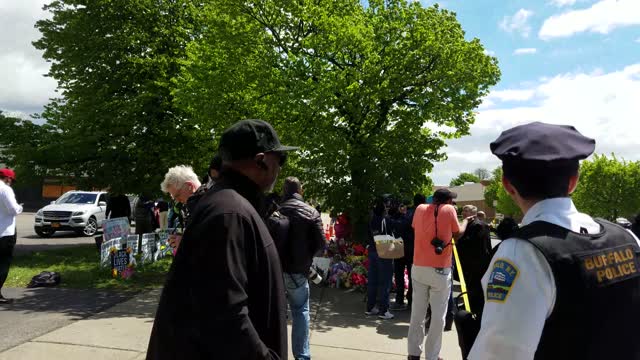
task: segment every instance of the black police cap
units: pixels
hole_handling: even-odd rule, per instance
[[[589,156],[595,151],[595,140],[584,136],[572,126],[547,124],[540,122],[534,122],[512,128],[503,132],[490,146],[491,152],[504,162],[517,162],[522,161],[549,165],[576,162]]]
[[[249,119],[240,121],[233,125],[224,132],[221,137],[219,147],[219,152],[225,160],[240,160],[254,157],[257,153],[276,152],[283,152],[297,150],[299,147],[285,146],[281,144],[276,132],[270,124],[262,120]]]

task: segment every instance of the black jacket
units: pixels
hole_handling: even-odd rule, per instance
[[[369,229],[368,240],[367,244],[369,247],[369,251],[376,251],[374,236],[382,234],[393,234],[397,236],[402,236],[402,235],[397,222],[388,216],[382,216],[373,214],[369,223]],[[382,222],[383,218],[385,222],[385,229],[382,228]]]
[[[129,219],[131,216],[131,208],[129,200],[126,195],[115,195],[110,197],[107,203],[105,214],[105,217],[108,218],[113,219],[121,217],[125,217]]]
[[[235,172],[226,171],[219,182],[198,201],[191,216],[191,223],[186,230],[178,251],[169,271],[157,312],[147,353],[147,359],[287,359],[287,337],[285,292],[280,264],[276,248],[264,222],[258,211],[263,205],[262,195],[257,186],[247,178]]]
[[[324,248],[325,244],[325,240],[322,221],[320,215],[316,209],[305,203],[301,195],[294,194],[290,197],[285,199],[281,205],[279,212],[289,219],[289,235],[286,244],[282,244],[286,247],[280,251],[283,271],[287,273],[302,274],[307,274],[312,263],[314,255]]]

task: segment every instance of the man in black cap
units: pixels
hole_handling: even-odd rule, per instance
[[[578,181],[579,160],[587,158],[595,149],[595,141],[580,134],[574,127],[553,125],[536,122],[506,130],[491,146],[491,151],[503,161],[503,186],[525,214],[522,222],[523,226],[510,238],[502,242],[482,280],[485,293],[485,302],[480,331],[468,357],[472,360],[493,359],[640,359],[640,350],[636,329],[640,319],[640,267],[637,256],[640,251],[638,240],[631,233],[616,225],[578,212],[569,196],[576,188]]]
[[[272,126],[262,120],[245,120],[237,123],[225,131],[220,139],[219,152],[223,160],[223,169],[219,179],[211,190],[205,193],[194,209],[190,226],[186,230],[182,242],[170,269],[157,312],[147,353],[147,359],[287,359],[286,302],[281,268],[276,247],[263,220],[264,192],[271,190],[286,159],[286,152],[297,148],[282,146]]]

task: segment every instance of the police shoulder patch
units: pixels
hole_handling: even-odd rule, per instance
[[[519,269],[508,260],[504,259],[497,259],[494,263],[488,282],[486,292],[486,297],[487,301],[502,303],[506,302],[511,290],[517,279],[519,274]]]

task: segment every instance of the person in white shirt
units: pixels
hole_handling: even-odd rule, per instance
[[[586,158],[595,150],[595,140],[584,137],[574,127],[532,123],[505,131],[491,146],[491,151],[503,161],[503,186],[525,214],[522,228],[500,244],[482,281],[485,298],[480,330],[468,356],[469,360],[502,359],[516,360],[535,359],[640,359],[640,344],[637,340],[637,325],[640,321],[640,269],[638,261],[640,242],[631,233],[616,225],[579,212],[570,198],[578,183],[579,160]]]
[[[14,171],[8,168],[0,169],[0,304],[12,303],[12,299],[5,298],[2,294],[1,290],[7,278],[13,256],[13,252],[16,242],[16,215],[20,214],[23,210],[22,206],[17,203],[15,195],[11,185],[16,179]]]

